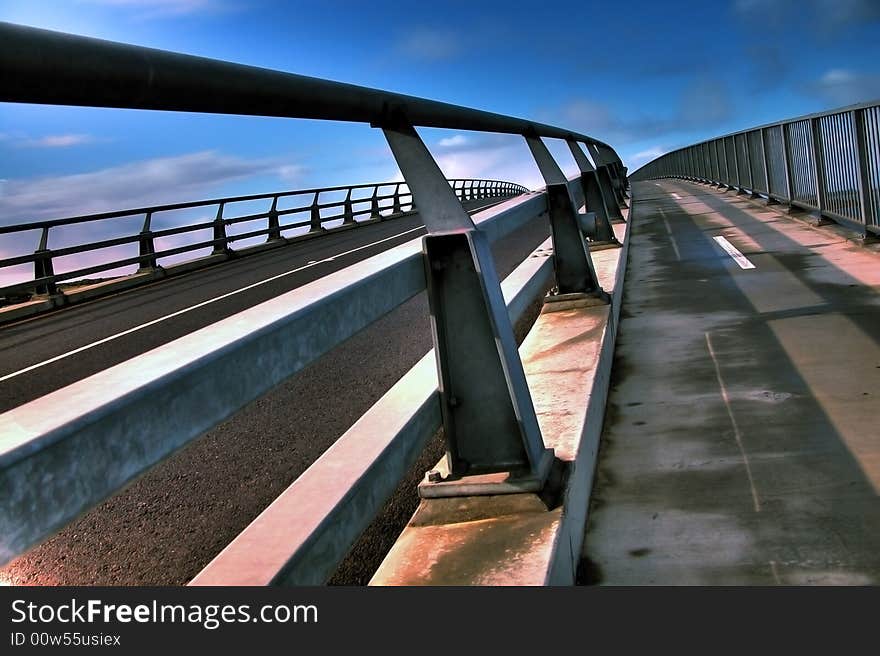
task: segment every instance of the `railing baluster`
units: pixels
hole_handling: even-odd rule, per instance
[[[310,226],[309,233],[317,233],[322,232],[325,230],[322,225],[322,221],[319,203],[319,197],[320,191],[315,191],[312,204],[310,207]]]
[[[49,278],[49,280],[37,284],[35,289],[38,294],[43,294],[54,295],[58,293],[57,287],[54,277],[54,267],[52,258],[52,254],[48,247],[48,240],[49,226],[42,228],[40,241],[37,250],[34,252],[37,257],[34,262],[35,274],[35,279]]]
[[[393,198],[392,210],[391,215],[394,216],[400,215],[402,211],[400,199],[400,184],[398,183],[395,187]]]
[[[228,240],[226,229],[226,224],[223,216],[224,212],[225,202],[220,202],[214,223],[213,232],[214,247],[211,254],[218,255],[222,254],[229,255]]]
[[[155,254],[155,246],[151,226],[152,212],[146,212],[145,219],[139,237],[139,256],[146,259],[141,259],[138,270],[139,273],[149,272],[154,271],[157,267],[157,262]]]
[[[349,188],[344,202],[343,217],[343,225],[351,225],[355,223],[354,217],[351,197],[352,193],[352,188]]]
[[[370,220],[381,220],[382,217],[380,211],[378,200],[378,195],[379,185],[375,185],[373,191],[371,198],[371,207]]]
[[[809,146],[811,150],[813,181],[816,187],[816,197],[820,220],[822,212],[827,208],[824,169],[824,161],[820,130],[818,122],[815,118],[809,118]]]
[[[267,241],[276,241],[281,240],[281,235],[278,211],[277,210],[278,197],[276,194],[273,198],[271,207],[267,217],[267,226],[269,231],[267,237]]]
[[[868,156],[864,125],[864,110],[854,110],[849,113],[852,124],[853,152],[856,159],[855,164],[856,172],[857,192],[860,208],[860,221],[867,227],[871,222],[868,198],[870,187],[870,181],[868,171]],[[880,217],[874,217],[875,221],[880,223]]]

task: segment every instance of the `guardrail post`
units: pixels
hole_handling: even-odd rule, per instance
[[[754,174],[752,164],[752,155],[751,140],[748,132],[743,134],[746,148],[747,167],[749,175],[750,187],[750,198],[761,198],[756,188],[756,183],[754,179]]]
[[[139,245],[139,266],[137,272],[142,273],[154,271],[157,267],[157,261],[155,255],[155,249],[153,235],[151,228],[152,211],[148,211],[145,215],[145,219],[138,239]]]
[[[343,213],[343,225],[350,225],[355,224],[351,196],[352,192],[352,188],[349,188],[344,202]]]
[[[54,269],[51,251],[48,248],[48,236],[49,226],[42,228],[41,236],[38,248],[35,252],[36,259],[34,261],[35,279],[50,278],[46,282],[38,283],[35,287],[35,291],[39,294],[56,295],[58,291],[56,283],[54,279]]]
[[[267,241],[279,241],[282,239],[280,229],[279,217],[277,209],[278,196],[274,196],[271,207],[267,217],[267,222],[268,230]]]
[[[729,161],[727,156],[726,139],[727,138],[723,137],[718,141],[720,141],[723,153],[724,169],[724,176],[719,175],[720,178],[718,187],[727,189],[731,188],[729,183],[730,179]]]
[[[789,208],[793,207],[792,203],[794,199],[790,168],[790,160],[789,156],[790,150],[788,123],[781,126],[782,140],[782,147],[783,165],[785,176],[786,191]]]
[[[568,188],[567,180],[544,143],[538,136],[524,135],[533,157],[546,184],[547,201],[553,244],[556,279],[556,290],[549,300],[569,301],[576,298],[597,300],[601,302],[608,302],[609,298],[599,284],[593,265],[588,246],[582,232],[578,214]]]
[[[624,208],[628,207],[624,191],[624,184],[613,167],[613,162],[606,158],[600,148],[594,144],[589,143],[585,143],[588,150],[593,157],[597,171],[604,171],[604,177],[607,177],[609,189],[612,191],[617,202],[618,208]],[[620,218],[623,218],[621,213]]]
[[[399,192],[400,188],[400,184],[398,183],[395,187],[393,198],[392,211],[392,216],[400,215],[402,212]]]
[[[320,192],[316,191],[313,198],[313,202],[310,208],[310,226],[309,233],[313,233],[324,232],[320,210],[319,202],[319,196]]]
[[[822,214],[827,207],[824,174],[824,161],[820,139],[819,124],[815,118],[809,118],[810,136],[810,144],[812,159],[814,181],[816,185],[816,194],[818,210],[818,216],[820,223],[822,220]]]
[[[590,236],[596,241],[619,245],[610,223],[606,204],[596,172],[583,151],[574,139],[568,139],[566,142],[581,172],[580,177],[586,211],[595,213],[595,232]]]
[[[856,161],[857,193],[860,206],[860,218],[865,227],[865,235],[867,235],[867,227],[872,224],[869,209],[870,180],[868,170],[868,156],[864,122],[864,110],[858,109],[849,113],[853,126],[853,150]],[[880,224],[880,217],[874,217],[875,224]]]
[[[764,176],[768,195],[767,200],[767,205],[779,204],[773,197],[769,175],[770,175],[767,153],[767,148],[766,129],[762,128],[760,130],[762,154],[762,160]]]
[[[736,195],[743,195],[746,193],[742,184],[742,177],[740,167],[738,146],[737,139],[737,135],[732,135],[734,161],[736,173],[736,188],[737,192]]]
[[[378,200],[378,194],[379,184],[373,187],[373,192],[371,198],[371,207],[370,220],[381,220],[381,215]]]
[[[223,218],[225,203],[220,202],[214,223],[213,232],[214,247],[212,253],[214,255],[224,254],[229,255],[228,240],[225,222]]]
[[[595,164],[595,169],[599,184],[608,214],[611,220],[623,220],[623,216],[620,203],[608,170],[604,164],[595,147],[591,144],[585,142],[585,147],[592,157]]]
[[[395,159],[419,207],[429,234],[423,238],[428,295],[439,376],[441,407],[447,450],[446,457],[418,488],[422,497],[460,496],[541,490],[553,461],[553,451],[544,446],[487,237],[476,228],[413,126],[401,121],[393,127],[381,126]]]

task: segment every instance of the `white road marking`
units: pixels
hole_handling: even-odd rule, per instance
[[[318,261],[313,260],[304,265],[201,302],[125,330],[27,367],[0,377],[0,382],[4,382],[15,377],[61,360],[167,320],[241,293],[323,263],[332,261],[340,257],[362,250],[422,229],[424,227],[420,226],[365,245],[354,248]]]
[[[678,246],[675,238],[672,232],[666,216],[664,210],[660,207],[660,212],[667,232],[674,250],[677,260],[680,261],[682,260]]]
[[[679,194],[672,192],[671,195],[676,199],[681,200],[681,196]]]
[[[730,421],[734,431],[734,436],[744,463],[753,501],[754,511],[761,512],[761,505],[755,485],[750,465],[749,459],[744,447],[741,434],[730,404],[729,396],[721,375],[720,367],[713,348],[710,337],[708,332],[704,333],[708,350],[714,365],[716,377],[727,412]]]
[[[723,236],[715,236],[713,238],[736,262],[742,269],[753,269],[757,267],[750,261],[734,246]]]

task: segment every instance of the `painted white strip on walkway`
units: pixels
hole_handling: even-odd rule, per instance
[[[741,455],[744,465],[753,502],[753,507],[756,513],[761,511],[761,505],[757,490],[754,481],[748,456],[744,446],[741,433],[731,407],[729,395],[721,374],[719,363],[717,358],[708,332],[705,332],[705,337],[707,348],[714,365],[716,377],[724,404],[734,433],[734,437]]]
[[[268,283],[323,263],[330,262],[339,257],[344,256],[423,229],[423,225],[374,242],[351,249],[317,261],[311,261],[304,265],[259,281],[246,286],[204,301],[101,339],[48,359],[0,377],[0,383],[23,374],[82,352],[170,319]]]
[[[675,238],[668,222],[665,212],[661,207],[659,210],[669,237],[677,260],[680,261],[682,260],[680,252]]]
[[[757,267],[750,261],[734,246],[723,236],[715,236],[713,238],[736,262],[742,269],[753,269]]]
[[[676,199],[681,200],[682,197],[678,194],[673,192],[673,193],[670,194]]]

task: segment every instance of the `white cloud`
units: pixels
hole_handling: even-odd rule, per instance
[[[219,184],[260,174],[274,174],[289,180],[297,171],[298,167],[268,159],[248,160],[212,151],[204,151],[177,156],[151,159],[80,174],[39,178],[9,179],[0,188],[0,219],[7,224],[23,221],[101,212],[170,202],[194,200]]]
[[[85,144],[95,141],[92,136],[84,134],[65,134],[61,135],[50,135],[35,139],[27,140],[20,142],[20,146],[43,148],[63,148]]]
[[[829,69],[818,80],[807,86],[809,90],[834,106],[843,106],[880,98],[880,75],[859,73],[844,69]]]
[[[465,136],[458,134],[454,135],[454,136],[441,139],[437,142],[439,146],[445,148],[450,148],[462,146],[468,144],[469,140]]]
[[[413,28],[399,41],[399,49],[405,55],[417,59],[428,61],[439,61],[452,59],[462,53],[465,49],[459,35],[451,30],[436,28]]]
[[[287,164],[279,167],[278,170],[278,177],[285,182],[297,182],[301,179],[303,174],[305,171],[305,167],[298,165],[293,165]]]
[[[434,157],[447,178],[480,178],[497,179],[519,183],[531,189],[543,187],[544,183],[523,139],[513,135],[481,135],[480,140],[468,138],[448,146]]]
[[[97,139],[91,135],[85,134],[72,134],[50,135],[32,138],[20,132],[14,134],[4,133],[0,133],[0,141],[11,147],[22,148],[63,148],[86,144],[95,142]]]
[[[663,155],[668,151],[665,148],[658,146],[653,147],[630,155],[621,155],[628,169],[632,172],[644,164]]]

